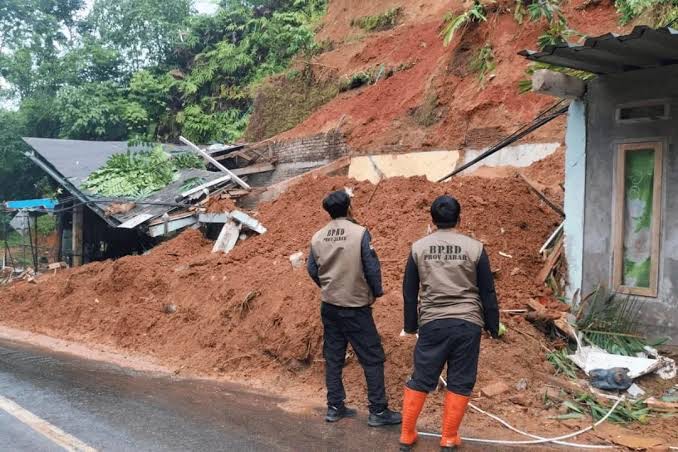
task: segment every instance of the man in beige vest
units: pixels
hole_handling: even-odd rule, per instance
[[[376,254],[370,243],[370,233],[351,219],[349,195],[344,190],[331,193],[323,200],[323,207],[333,219],[313,236],[308,261],[308,273],[321,290],[321,314],[324,330],[323,348],[325,363],[328,410],[326,417],[326,422],[335,422],[345,417],[355,416],[356,410],[346,407],[344,401],[346,396],[342,380],[342,375],[348,342],[352,346],[364,371],[368,389],[369,411],[368,423],[371,427],[400,424],[401,415],[388,409],[384,379],[384,365],[385,357],[380,338],[373,320],[371,306],[377,297],[383,296],[380,264]]]
[[[456,231],[461,208],[457,200],[449,196],[441,196],[432,203],[431,212],[436,231],[413,244],[407,265],[403,284],[405,333],[418,334],[414,355],[414,371],[404,390],[402,424],[400,442],[402,451],[409,451],[417,439],[416,423],[428,393],[436,388],[443,368],[447,363],[447,390],[445,395],[441,447],[441,451],[449,451],[461,444],[459,430],[476,378],[482,328],[486,330],[495,338],[499,335],[499,312],[489,260],[482,243]]]

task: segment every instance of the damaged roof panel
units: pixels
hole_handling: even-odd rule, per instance
[[[586,39],[583,45],[561,44],[553,46],[548,46],[541,52],[524,50],[518,53],[532,61],[538,62],[605,75],[643,69],[650,69],[673,64],[678,64],[678,31],[668,27],[656,29],[645,26],[637,26],[630,34],[621,36],[611,33]]]
[[[111,226],[116,227],[126,223],[135,227],[150,219],[159,217],[176,209],[190,207],[185,200],[178,199],[186,189],[187,180],[199,178],[203,184],[224,177],[223,172],[214,172],[201,169],[186,169],[179,171],[177,179],[164,188],[138,200],[112,199],[93,195],[79,188],[84,180],[94,171],[102,167],[113,154],[126,152],[128,148],[127,142],[108,142],[35,138],[24,138],[25,142],[31,146],[35,152],[28,155],[31,159],[75,196],[87,204]],[[189,147],[163,144],[166,151],[173,152],[191,152]],[[112,205],[128,203],[133,207],[125,209],[111,209]],[[223,185],[229,181],[225,181],[217,185]]]

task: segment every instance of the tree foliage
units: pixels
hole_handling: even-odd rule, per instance
[[[22,156],[26,146],[18,137],[29,136],[97,140],[175,141],[181,133],[196,142],[236,141],[246,128],[253,101],[253,88],[268,76],[285,71],[294,55],[316,53],[319,47],[314,40],[314,28],[326,7],[326,0],[222,0],[218,12],[210,16],[195,14],[191,0],[93,0],[88,11],[83,0],[4,0],[0,5],[0,111],[4,124],[3,133],[12,137],[1,144],[0,172],[18,174],[27,181],[18,191],[0,188],[0,199],[22,193],[32,197],[41,174]]]

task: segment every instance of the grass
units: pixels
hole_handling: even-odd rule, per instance
[[[470,23],[477,22],[483,22],[487,21],[486,11],[483,5],[477,0],[475,0],[472,6],[467,10],[456,16],[450,13],[447,14],[444,20],[445,21],[445,25],[441,33],[444,41],[444,45],[448,46],[454,38],[457,31],[465,29]]]
[[[567,349],[562,349],[547,353],[547,360],[552,364],[556,371],[556,375],[561,374],[566,376],[571,379],[576,379],[576,374],[577,368],[575,364],[567,356]]]
[[[381,14],[370,16],[365,16],[351,20],[351,26],[357,27],[370,32],[387,30],[396,26],[402,13],[402,7],[395,7],[397,8],[392,8]]]
[[[469,63],[469,68],[472,72],[476,73],[482,87],[486,81],[488,76],[496,69],[496,65],[492,46],[487,42],[482,48],[481,47]]]

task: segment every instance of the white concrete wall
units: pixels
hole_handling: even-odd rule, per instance
[[[583,266],[583,250],[585,207],[586,155],[586,106],[584,102],[578,100],[572,102],[569,109],[566,137],[565,176],[565,193],[564,208],[566,219],[564,228],[565,238],[565,253],[568,265],[568,282],[566,294],[570,301],[577,291],[581,289],[583,280],[582,270]]]
[[[431,181],[437,181],[453,170],[457,165],[459,158],[459,151],[430,151],[401,154],[392,154],[352,157],[348,176],[359,180],[368,180],[376,184],[380,178],[375,166],[387,177],[398,177],[424,176]]]
[[[524,144],[508,146],[463,172],[463,174],[470,174],[478,168],[482,166],[497,167],[507,166],[518,167],[527,167],[534,163],[547,157],[553,153],[560,147],[560,143],[535,143],[533,144]],[[469,149],[465,151],[462,164],[466,164],[477,157],[489,148],[478,150]]]

